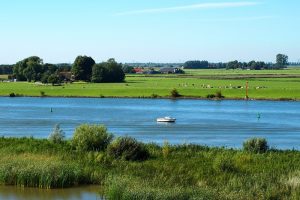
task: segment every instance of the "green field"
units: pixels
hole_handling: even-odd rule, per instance
[[[100,184],[99,191],[103,192],[108,199],[126,199],[130,200],[149,199],[155,199],[159,200],[170,199],[184,200],[189,199],[226,199],[230,200],[249,199],[263,200],[268,199],[299,199],[300,191],[300,153],[296,151],[280,151],[274,150],[261,154],[250,153],[242,150],[233,150],[221,148],[211,148],[193,145],[170,146],[166,144],[162,147],[152,144],[147,144],[146,147],[150,153],[150,158],[145,161],[134,162],[116,159],[109,156],[105,150],[101,152],[91,151],[77,151],[72,148],[69,141],[57,144],[48,141],[44,139],[22,138],[0,138],[0,184],[7,185],[17,185],[21,187],[60,188],[86,184]]]
[[[23,82],[11,83],[0,83],[0,96],[8,96],[13,93],[23,96],[39,96],[43,95],[48,96],[75,97],[136,97],[140,98],[157,96],[165,98],[170,96],[170,90],[176,88],[183,97],[205,98],[209,94],[214,94],[220,90],[225,98],[240,99],[244,98],[246,94],[245,86],[247,81],[249,82],[249,97],[253,99],[283,99],[300,100],[300,70],[296,69],[289,70],[264,70],[258,71],[236,70],[189,70],[185,75],[127,75],[125,83],[104,83],[100,84],[86,83],[80,83],[66,84],[59,86],[54,86]]]
[[[300,68],[295,68],[291,67],[283,70],[247,70],[237,69],[233,70],[219,69],[186,69],[184,70],[186,74],[199,75],[238,75],[236,74],[245,75],[255,75],[255,74],[259,75],[263,74],[282,75],[300,75]]]

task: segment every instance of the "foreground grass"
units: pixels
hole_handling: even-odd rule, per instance
[[[0,184],[48,188],[60,188],[83,184],[103,184],[105,196],[109,199],[300,199],[300,151],[270,151],[264,154],[254,154],[236,150],[220,148],[211,148],[193,145],[167,146],[162,147],[152,144],[146,145],[151,157],[148,161],[135,162],[112,159],[106,152],[80,152],[73,150],[68,141],[60,144],[54,144],[46,140],[27,138],[16,139],[12,138],[0,138]]]
[[[245,87],[246,81],[249,81],[249,97],[256,99],[287,99],[300,100],[300,78],[254,78],[233,80],[229,79],[220,80],[214,79],[193,78],[171,77],[154,77],[134,76],[132,77],[127,77],[125,83],[90,84],[86,83],[79,83],[67,84],[60,86],[40,85],[32,83],[21,82],[15,83],[0,83],[0,96],[7,96],[12,93],[18,94],[22,96],[42,96],[79,97],[147,97],[169,97],[171,89],[176,88],[180,94],[186,97],[206,98],[207,94],[214,94],[220,90],[225,98],[234,98],[241,99],[245,97]]]

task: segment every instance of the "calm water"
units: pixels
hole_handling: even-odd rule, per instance
[[[47,190],[43,189],[31,188],[23,188],[11,186],[0,186],[0,199],[3,200],[101,200],[100,195],[98,195],[99,189],[100,191],[99,186],[90,186],[74,188],[60,189]]]
[[[193,143],[214,146],[241,147],[242,142],[247,138],[256,136],[267,138],[272,146],[283,149],[290,148],[300,149],[300,102],[256,101],[216,101],[194,100],[172,100],[150,99],[111,99],[81,98],[10,98],[0,97],[0,136],[16,137],[27,136],[32,136],[40,138],[46,138],[52,130],[54,125],[59,123],[65,132],[67,137],[71,137],[75,127],[83,123],[95,123],[107,125],[109,131],[117,135],[129,135],[145,142],[151,142],[162,143],[166,140],[174,144],[185,143]],[[156,117],[171,116],[177,118],[176,124],[160,124],[156,122]],[[261,116],[259,120],[257,116],[259,112]]]

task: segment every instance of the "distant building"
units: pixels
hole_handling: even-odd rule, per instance
[[[75,79],[74,75],[70,72],[59,72],[59,76],[61,80],[66,81],[64,82],[74,81]]]
[[[172,74],[183,73],[183,71],[182,70],[178,68],[167,67],[165,68],[160,69],[160,73],[167,74]]]
[[[144,73],[144,69],[140,68],[134,68],[133,71],[137,74],[143,74]]]
[[[153,69],[149,69],[151,70],[147,70],[142,73],[144,74],[158,74],[162,73]]]

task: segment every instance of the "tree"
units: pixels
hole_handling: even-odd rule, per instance
[[[124,73],[128,74],[132,74],[135,73],[134,68],[134,67],[128,65],[124,65],[122,68],[124,72]]]
[[[228,62],[226,66],[226,69],[235,69],[242,68],[243,64],[242,63],[237,61],[237,60],[229,62]]]
[[[54,86],[56,84],[60,84],[60,80],[57,74],[51,74],[48,78],[47,82],[53,85]]]
[[[33,80],[35,80],[36,74],[34,70],[33,66],[29,66],[27,67],[23,70],[23,74],[27,81],[30,82]]]
[[[283,54],[277,54],[276,59],[276,68],[285,68],[288,64],[288,56]]]
[[[0,74],[12,74],[13,72],[13,65],[0,65]]]
[[[92,68],[95,63],[95,62],[93,59],[93,58],[86,56],[78,56],[75,60],[73,65],[72,67],[72,71],[74,75],[76,80],[91,81],[92,73]]]
[[[47,63],[43,65],[43,71],[45,72],[49,72],[51,74],[55,73],[58,69],[58,66],[53,64],[51,64]]]
[[[113,59],[110,59],[106,62],[104,62],[93,66],[92,78],[92,82],[100,83],[109,82],[123,82],[125,78],[125,75],[123,70],[122,69],[122,65],[118,63]]]
[[[77,127],[74,134],[71,142],[73,147],[80,151],[100,151],[105,150],[110,143],[113,138],[112,134],[108,133],[106,127],[105,127],[101,125],[92,125],[84,124],[78,127]]]
[[[265,63],[260,61],[261,62],[252,61],[248,63],[248,67],[252,70],[260,70],[264,68],[265,68],[266,64]]]
[[[122,69],[122,65],[116,62],[115,59],[112,58],[105,62],[104,65],[108,71],[107,76],[107,82],[123,82],[125,78],[125,75]]]
[[[187,69],[206,69],[210,66],[209,65],[208,61],[188,61],[184,63],[184,68]]]
[[[103,64],[95,64],[93,67],[92,75],[92,79],[91,81],[95,83],[101,83],[106,82],[108,72],[107,70]]]
[[[40,80],[43,72],[43,66],[42,68],[43,62],[44,61],[40,58],[36,56],[32,56],[25,59],[16,63],[13,68],[13,73],[14,77],[18,79],[20,81],[32,81],[32,80],[36,81]]]

